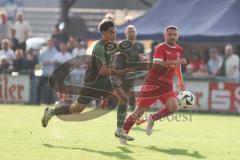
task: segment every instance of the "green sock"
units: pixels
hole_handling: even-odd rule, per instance
[[[121,105],[118,105],[117,116],[117,127],[119,128],[123,128],[123,127],[127,113],[127,105],[123,104],[119,104]]]
[[[53,114],[56,115],[65,115],[72,114],[69,109],[70,107],[70,105],[63,105],[63,106],[55,108]]]

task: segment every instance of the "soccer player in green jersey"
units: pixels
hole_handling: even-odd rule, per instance
[[[144,53],[145,53],[143,44],[138,41],[137,40],[137,29],[132,25],[128,25],[125,30],[125,34],[128,41],[129,40],[132,44],[132,48],[123,53],[118,54],[115,59],[116,67],[118,69],[124,69],[130,63],[146,63],[147,61],[144,57]],[[124,76],[122,79],[122,84],[121,86],[129,98],[129,104],[131,109],[134,110],[135,106],[135,94],[134,92],[130,92],[134,90],[134,79],[126,79]]]
[[[102,37],[95,45],[92,52],[91,63],[88,67],[85,77],[83,86],[87,86],[81,89],[80,94],[76,102],[72,103],[69,105],[63,105],[54,109],[52,109],[49,107],[46,108],[42,119],[42,126],[45,127],[47,126],[50,119],[55,115],[62,115],[77,114],[82,112],[88,103],[89,104],[93,99],[89,95],[93,93],[92,89],[107,91],[112,95],[117,98],[118,103],[117,118],[117,128],[115,132],[115,136],[130,141],[134,139],[126,134],[122,128],[124,123],[127,112],[127,98],[123,90],[115,83],[111,81],[111,76],[125,76],[128,72],[135,71],[129,67],[123,70],[116,70],[111,68],[112,62],[112,55],[107,52],[104,48],[105,44],[109,43],[114,41],[116,37],[116,28],[112,20],[107,19],[103,19],[99,25],[99,30],[101,33]],[[107,96],[103,98],[108,98]]]

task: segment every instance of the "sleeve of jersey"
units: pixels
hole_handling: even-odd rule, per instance
[[[104,47],[99,46],[95,46],[92,52],[94,53],[91,55],[95,56],[97,65],[106,65],[106,61],[104,53]]]
[[[164,61],[164,52],[162,47],[160,46],[158,47],[157,48],[156,46],[154,55],[153,59],[153,63],[157,63],[163,61]]]

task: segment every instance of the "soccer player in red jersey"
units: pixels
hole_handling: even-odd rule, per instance
[[[182,64],[187,64],[186,58],[181,58],[183,53],[183,49],[177,44],[178,36],[179,36],[177,27],[173,26],[168,26],[165,30],[164,36],[165,42],[158,45],[155,50],[153,61],[153,66],[149,72],[145,80],[144,84],[142,88],[139,96],[137,99],[137,107],[135,111],[126,119],[123,129],[128,133],[132,127],[136,122],[151,105],[158,99],[164,104],[164,108],[162,108],[157,112],[149,116],[147,120],[148,124],[147,125],[146,133],[151,136],[152,132],[152,129],[155,121],[175,113],[178,109],[178,102],[176,94],[173,89],[173,78],[175,73],[178,78],[178,89],[183,91],[184,87],[184,83],[182,78],[181,67]],[[125,143],[126,141],[120,139],[120,143]]]

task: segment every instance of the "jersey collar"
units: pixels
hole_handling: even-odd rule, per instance
[[[176,48],[176,44],[175,46],[171,46],[165,42],[164,42],[168,47],[172,48]]]

